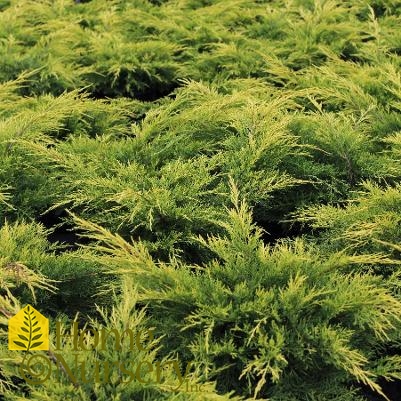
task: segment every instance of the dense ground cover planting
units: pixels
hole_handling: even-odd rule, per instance
[[[401,1],[265,0],[106,0],[78,1],[57,0],[0,0],[0,400],[191,400],[356,401],[401,399],[401,148]],[[192,361],[191,379],[202,391],[177,391],[177,373],[169,369],[158,382],[121,381],[128,376],[119,368],[111,371],[108,383],[74,383],[65,370],[41,384],[29,384],[20,368],[25,353],[7,349],[7,320],[29,302],[50,319],[52,348],[56,321],[64,321],[66,334],[75,318],[82,327],[154,331],[154,348],[132,352],[128,348],[85,351],[86,367],[94,369],[99,361],[147,361],[152,364],[178,357],[182,370]],[[66,341],[66,363],[74,364],[73,342]]]

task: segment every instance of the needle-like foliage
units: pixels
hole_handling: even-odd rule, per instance
[[[188,360],[194,358],[198,365],[198,373],[204,375],[205,379],[216,379],[220,388],[226,391],[234,386],[240,394],[272,400],[291,399],[334,399],[356,383],[362,383],[384,395],[376,380],[380,376],[400,376],[393,358],[376,360],[386,345],[399,341],[399,334],[401,303],[390,291],[380,277],[370,274],[349,273],[352,265],[386,263],[377,255],[367,255],[363,258],[348,256],[340,252],[327,256],[308,246],[300,240],[271,247],[263,244],[260,230],[252,222],[252,217],[246,204],[239,200],[237,190],[233,188],[233,208],[228,210],[228,220],[220,222],[227,234],[199,238],[199,242],[213,253],[214,257],[210,263],[200,266],[187,265],[174,258],[168,263],[155,263],[143,244],[130,244],[96,225],[77,219],[79,226],[88,231],[91,238],[104,245],[90,247],[107,272],[123,275],[122,282],[133,279],[137,283],[139,300],[148,303],[152,321],[160,333],[170,333],[165,339],[165,343]],[[355,399],[357,392],[350,390],[347,400]]]
[[[401,0],[0,0],[0,400],[65,400],[67,395],[84,400],[224,400],[239,397],[277,401],[372,401],[373,397],[396,401],[401,375],[400,345],[401,255]],[[138,328],[156,328],[159,350],[134,356],[124,350],[121,359],[147,357],[152,363],[174,355],[196,364],[193,381],[204,386],[204,393],[171,392],[163,385],[175,381],[172,373],[163,384],[132,383],[122,387],[118,368],[108,386],[75,386],[62,373],[41,386],[32,386],[21,375],[22,354],[6,349],[6,325],[8,318],[30,302],[49,318],[53,337],[56,318],[70,323],[80,311],[79,323],[94,327],[123,328],[131,322]],[[86,365],[117,358],[118,352],[90,350]],[[73,363],[72,343],[65,343],[68,362]]]

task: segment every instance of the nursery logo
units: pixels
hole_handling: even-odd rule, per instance
[[[171,391],[197,392],[202,391],[202,384],[190,383],[191,370],[193,366],[192,362],[182,363],[178,360],[169,360],[157,361],[149,357],[156,345],[152,328],[135,331],[127,327],[122,330],[99,328],[89,328],[79,329],[78,322],[74,321],[68,331],[64,329],[61,322],[57,321],[55,329],[55,343],[50,350],[49,343],[49,320],[28,304],[9,320],[8,344],[9,350],[25,351],[23,359],[19,367],[20,376],[29,384],[36,385],[42,384],[54,375],[66,377],[75,387],[90,383],[94,385],[113,383],[127,384],[133,381],[145,384],[165,384],[167,377],[171,378],[172,374],[177,379],[171,387]],[[109,361],[102,357],[103,352],[107,354],[114,350],[115,360]],[[45,353],[37,353],[32,351],[48,351]],[[121,359],[121,351],[125,357]]]
[[[8,348],[11,350],[21,350],[25,351],[38,350],[49,350],[49,323],[48,319],[30,305],[28,305],[22,309],[13,317],[9,319],[8,338]]]

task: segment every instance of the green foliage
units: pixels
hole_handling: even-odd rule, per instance
[[[349,252],[363,254],[375,252],[389,253],[394,261],[400,260],[400,250],[398,246],[401,237],[400,222],[401,189],[399,185],[383,189],[367,181],[364,186],[364,190],[359,193],[342,208],[330,205],[310,207],[300,212],[298,218],[313,228],[322,230],[318,238],[324,247],[332,249],[345,249]]]
[[[323,0],[81,0],[0,0],[0,360],[0,399],[59,400],[70,394],[84,399],[226,400],[232,394],[274,401],[366,401],[375,392],[391,398],[386,382],[401,380],[400,320],[401,122],[401,2],[397,0],[345,1]],[[205,394],[172,393],[163,386],[133,383],[123,389],[116,379],[110,386],[74,386],[62,375],[37,388],[26,383],[18,370],[22,356],[6,349],[6,319],[30,302],[51,318],[52,329],[58,315],[71,320],[79,310],[81,324],[126,327],[127,323],[158,330],[160,350],[135,356],[156,359],[179,355],[182,361],[195,360],[194,380],[208,388]],[[87,365],[95,366],[97,357],[113,360],[115,352],[88,352]],[[238,190],[247,203],[239,200]]]
[[[98,264],[88,263],[85,259],[85,253],[81,251],[67,252],[57,255],[55,246],[50,244],[46,238],[46,233],[42,226],[37,224],[27,224],[22,222],[12,225],[6,223],[0,230],[0,265],[2,269],[2,279],[5,283],[6,288],[15,288],[14,294],[21,303],[35,302],[44,313],[56,314],[62,312],[73,316],[77,311],[86,312],[95,311],[95,301],[92,297],[99,291],[99,286],[111,281],[101,277]],[[104,304],[108,302],[106,298],[97,297],[97,304]],[[52,286],[45,285],[44,281],[37,281],[37,277],[46,277],[47,284],[53,282]],[[35,286],[39,288],[34,296],[33,287]],[[27,286],[31,290],[28,292],[23,289]],[[47,291],[53,287],[53,292]],[[42,287],[45,291],[40,291]]]
[[[187,265],[174,258],[168,263],[155,263],[143,243],[130,244],[95,225],[81,220],[76,222],[103,246],[93,245],[91,249],[99,255],[95,258],[110,272],[123,274],[123,281],[133,279],[138,285],[139,300],[147,303],[153,323],[160,333],[168,333],[164,343],[189,360],[193,358],[198,362],[198,373],[204,375],[205,379],[216,379],[220,390],[226,391],[234,386],[239,393],[275,400],[288,399],[316,399],[336,399],[337,394],[344,394],[353,383],[360,382],[383,394],[376,380],[379,376],[398,375],[396,367],[390,362],[379,362],[380,369],[376,367],[376,359],[385,346],[399,340],[399,332],[401,304],[390,292],[380,277],[369,274],[344,273],[354,264],[380,264],[380,257],[367,254],[364,258],[348,256],[341,252],[333,253],[329,259],[300,240],[271,247],[264,245],[261,239],[262,231],[252,223],[252,217],[245,203],[239,201],[235,187],[233,197],[234,208],[228,211],[228,222],[221,221],[227,235],[199,238],[200,243],[216,255],[210,264],[198,266]],[[348,399],[358,396],[351,391]]]
[[[240,397],[223,396],[217,395],[213,382],[203,383],[202,393],[176,391],[180,384],[179,376],[168,362],[177,359],[169,358],[158,359],[159,339],[147,338],[146,343],[133,352],[131,343],[125,338],[117,348],[117,340],[106,341],[104,349],[91,348],[91,336],[83,336],[83,349],[77,352],[72,327],[69,331],[65,324],[59,323],[59,340],[51,336],[51,350],[46,353],[36,353],[37,363],[41,364],[40,373],[36,373],[33,366],[27,365],[24,369],[28,370],[23,375],[20,367],[23,357],[5,349],[4,344],[0,344],[0,350],[5,357],[0,372],[5,378],[23,379],[30,371],[35,381],[49,375],[49,379],[31,389],[22,391],[11,383],[0,380],[0,387],[5,400],[18,400],[25,395],[34,400],[47,400],[62,399],[66,397],[88,401],[92,399],[123,400],[139,399],[144,400],[191,400],[195,401],[212,400],[240,400]],[[108,312],[99,308],[101,320],[93,320],[80,330],[95,330],[99,333],[103,330],[111,333],[115,330],[120,333],[129,328],[134,334],[142,333],[141,338],[142,342],[146,333],[150,333],[152,329],[149,325],[145,316],[145,311],[136,309],[136,294],[132,282],[128,283],[122,289],[122,299],[115,299],[116,305]],[[158,363],[166,365],[160,374],[160,380],[155,379],[150,372],[142,372],[140,378],[142,382],[131,376],[127,378],[127,370],[135,372],[142,362],[153,367]],[[186,380],[194,386],[199,380],[190,369],[186,374],[182,372]],[[93,388],[93,381],[97,370],[99,379]],[[62,352],[57,352],[58,340],[63,347]],[[126,370],[120,372],[119,363],[124,364]],[[0,335],[4,334],[2,324],[0,320]],[[56,355],[61,355],[62,359],[56,359]],[[109,361],[111,366],[105,366]]]

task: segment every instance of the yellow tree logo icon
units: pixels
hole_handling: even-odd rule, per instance
[[[13,317],[9,319],[8,336],[8,348],[11,350],[22,350],[26,351],[35,350],[49,350],[49,321],[41,313],[34,309],[31,305],[28,305],[21,310]]]

